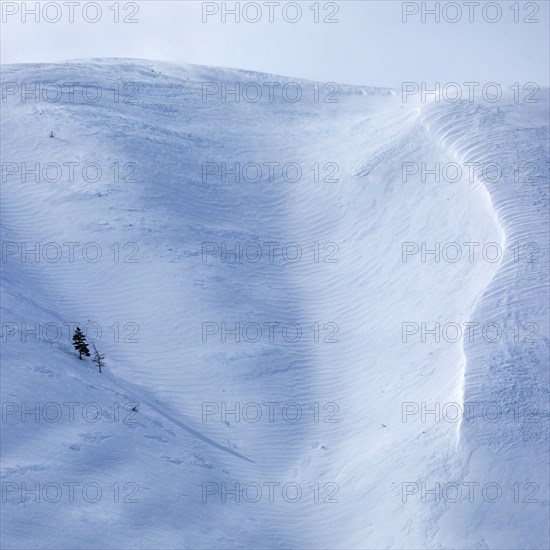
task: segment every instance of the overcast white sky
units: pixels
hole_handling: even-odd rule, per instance
[[[435,22],[433,15],[424,14],[427,20],[422,22],[422,10],[434,8],[436,2],[403,2],[399,0],[357,0],[317,3],[321,21],[314,22],[316,2],[300,0],[301,18],[290,1],[280,0],[270,8],[263,0],[256,2],[204,2],[189,0],[118,2],[112,0],[96,2],[101,8],[100,16],[92,2],[74,2],[74,22],[70,22],[71,6],[61,0],[45,2],[2,2],[1,63],[43,62],[92,57],[129,57],[249,69],[316,80],[400,88],[403,81],[508,83],[532,81],[545,86],[549,84],[549,1],[500,1],[454,2],[439,1],[440,23]],[[228,13],[226,23],[222,22],[222,3],[229,9],[240,3],[241,19],[239,23]],[[111,6],[118,6],[119,19],[126,17],[139,21],[135,23],[114,22],[115,10]],[[32,13],[22,14],[34,9],[39,3],[39,22]],[[218,12],[203,20],[204,9]],[[463,14],[456,23],[446,22],[458,17],[457,4]],[[404,9],[411,13],[405,24],[402,20]],[[338,23],[323,23],[322,18],[337,19]],[[258,23],[246,22],[258,16]],[[271,8],[274,22],[269,22]]]

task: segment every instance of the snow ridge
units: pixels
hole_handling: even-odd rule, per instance
[[[107,356],[107,370],[101,374],[74,355],[66,334],[57,341],[21,337],[3,326],[1,401],[13,403],[98,403],[102,421],[62,418],[57,422],[23,422],[17,413],[6,420],[2,429],[3,481],[19,485],[95,481],[109,494],[112,482],[137,484],[138,503],[124,504],[105,497],[99,502],[22,502],[18,491],[2,506],[5,547],[106,548],[545,548],[548,541],[540,529],[549,499],[544,494],[545,431],[525,431],[525,424],[424,422],[403,418],[404,403],[489,401],[539,404],[539,426],[547,427],[547,383],[542,379],[548,334],[544,332],[545,263],[538,272],[511,259],[513,239],[537,241],[543,259],[548,257],[546,193],[541,174],[533,185],[490,185],[464,177],[455,183],[403,179],[403,162],[517,161],[546,162],[548,127],[540,122],[548,97],[537,107],[460,105],[404,105],[392,90],[341,85],[337,103],[316,102],[311,93],[298,102],[204,101],[203,84],[296,83],[311,91],[311,82],[239,70],[174,65],[138,60],[94,59],[52,64],[2,66],[3,82],[96,82],[109,91],[122,81],[137,83],[137,104],[114,103],[108,93],[100,101],[8,102],[2,105],[2,160],[17,163],[97,162],[106,172],[98,181],[22,181],[20,173],[8,174],[2,181],[2,240],[10,243],[97,242],[104,254],[100,261],[24,261],[16,253],[2,263],[2,319],[13,324],[96,322],[103,330],[98,346]],[[536,321],[541,330],[538,344],[522,348],[508,336],[496,345],[422,342],[418,336],[403,341],[403,323],[489,321]],[[507,485],[534,480],[541,485],[539,507],[423,501],[418,494],[403,499],[403,484],[488,480]],[[455,242],[498,242],[507,248],[502,262],[420,262],[419,255],[403,261],[403,243]],[[303,332],[298,342],[265,337],[256,342],[204,337],[204,322],[300,324]],[[219,253],[204,257],[204,244],[268,243],[299,243],[303,256],[300,261],[271,260],[222,262]],[[264,175],[259,182],[204,179],[204,164],[297,163],[304,172],[298,182]],[[257,423],[218,414],[204,421],[204,404],[300,403],[303,417],[294,423],[265,413]],[[218,493],[204,501],[204,485],[257,483],[265,489],[260,500],[223,501]],[[304,494],[297,502],[268,498],[264,483],[298,484]],[[113,180],[109,165],[138,164],[138,178]],[[137,414],[122,408],[135,422],[116,421],[116,405],[140,402]],[[310,166],[337,166],[337,177],[314,179]],[[122,258],[137,257],[139,262],[113,261],[114,242]],[[116,322],[122,332],[115,342],[112,327]],[[312,338],[314,323],[319,323],[320,339]],[[337,327],[337,342],[324,341]],[[315,484],[322,492],[314,502]]]

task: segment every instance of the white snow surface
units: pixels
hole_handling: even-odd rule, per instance
[[[402,102],[398,91],[340,86],[337,103],[314,102],[312,93],[295,103],[284,101],[202,101],[203,83],[299,82],[305,91],[311,83],[291,78],[227,69],[175,65],[140,60],[92,59],[53,64],[3,65],[2,82],[94,82],[106,89],[121,81],[138,83],[137,104],[116,103],[106,93],[97,103],[64,97],[56,103],[8,100],[1,104],[2,163],[98,163],[105,171],[95,184],[76,170],[74,181],[36,181],[3,171],[1,223],[3,243],[99,243],[103,256],[96,263],[84,260],[79,246],[71,263],[64,247],[60,261],[35,261],[13,254],[2,258],[2,407],[76,403],[74,419],[64,412],[56,422],[8,413],[2,422],[2,548],[324,548],[328,549],[443,548],[543,549],[549,547],[548,330],[548,90],[540,90],[539,103],[489,102]],[[452,162],[534,163],[541,169],[527,182],[515,182],[510,170],[496,183],[465,174],[456,182],[416,177],[403,181],[401,164],[413,161],[430,166]],[[100,375],[89,357],[80,362],[65,327],[62,338],[23,337],[13,326],[71,322],[100,325],[103,333],[96,343],[107,359]],[[274,181],[203,180],[201,165],[210,162],[298,163],[304,171],[300,182],[288,182],[276,170]],[[402,337],[402,323],[497,323],[503,330],[500,340],[451,341]],[[203,259],[202,242],[225,243],[230,250],[237,243],[299,243],[304,257],[294,263],[264,254],[259,261],[221,262],[219,253]],[[272,343],[265,328],[258,342],[202,336],[203,323],[299,323],[304,333],[292,344],[276,332]],[[491,423],[476,407],[474,421],[403,417],[403,403],[445,403],[498,403],[503,417]],[[401,257],[403,243],[480,243],[474,260],[450,261]],[[265,405],[259,422],[214,415],[203,422],[203,402],[236,404],[279,402],[272,423]],[[57,503],[21,493],[21,487],[97,482],[104,492],[97,503],[86,501],[77,487],[73,503],[65,490]],[[418,493],[402,498],[406,484],[463,488],[460,501]],[[204,484],[219,488],[255,483],[264,489],[258,502],[252,485],[247,499],[203,494]],[[114,181],[108,165],[137,163],[137,181]],[[337,182],[314,181],[311,164],[337,163]],[[536,261],[515,260],[514,244],[537,243]],[[483,243],[500,244],[503,258],[491,263],[479,255]],[[282,404],[299,403],[303,417],[295,423],[281,417]],[[298,483],[303,495],[296,503],[282,497],[282,485]],[[99,405],[102,417],[93,423],[82,418],[83,403]],[[498,484],[503,494],[495,503],[481,495],[486,484]],[[325,243],[338,243],[337,263],[323,262]],[[538,327],[532,343],[523,327],[517,339],[509,327],[516,323]],[[328,323],[338,324],[337,343],[324,343]],[[127,482],[138,488],[134,502],[122,502]],[[137,327],[136,342],[123,342],[127,322]],[[140,402],[131,423],[123,404]],[[464,483],[478,483],[472,499],[467,497]],[[121,261],[134,251],[128,242],[137,243],[136,262]],[[322,326],[318,343],[309,327],[317,321]],[[321,262],[313,262],[313,243],[320,243]],[[113,261],[113,243],[120,243],[120,262]],[[120,502],[113,499],[113,483],[121,484]],[[121,327],[117,343],[110,328],[116,322]],[[268,485],[278,483],[270,503]],[[519,483],[519,503],[510,487]],[[310,487],[320,485],[319,503]]]

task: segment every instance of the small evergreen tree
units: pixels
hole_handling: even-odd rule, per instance
[[[79,353],[79,359],[83,360],[82,359],[82,355],[91,356],[86,342],[85,336],[79,327],[77,327],[72,339],[73,341],[73,346]]]

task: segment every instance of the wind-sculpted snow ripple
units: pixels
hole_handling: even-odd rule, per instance
[[[504,236],[503,254],[498,270],[478,301],[471,319],[472,323],[494,323],[506,328],[511,322],[532,328],[533,338],[504,329],[500,338],[490,343],[482,339],[464,343],[466,358],[463,400],[470,403],[493,403],[509,417],[514,410],[515,421],[510,423],[498,418],[484,422],[462,422],[459,460],[463,476],[480,479],[489,468],[508,490],[516,484],[536,487],[538,505],[516,506],[513,533],[511,528],[495,528],[488,543],[491,547],[513,548],[522,547],[543,548],[549,545],[548,533],[543,535],[538,528],[547,518],[549,477],[547,452],[550,417],[548,402],[550,391],[548,377],[549,352],[548,315],[549,291],[548,256],[549,252],[548,175],[549,162],[547,113],[548,105],[548,90],[544,88],[535,104],[498,106],[461,103],[452,109],[429,105],[419,116],[434,137],[450,150],[460,164],[474,163],[478,166],[496,165],[501,171],[501,177],[477,171],[476,182],[487,189],[493,209],[499,220]],[[482,502],[463,511],[457,524],[455,515],[448,520],[455,525],[448,534],[451,538],[482,514],[490,524],[499,524],[513,512],[508,506]],[[531,526],[527,535],[517,527],[518,523]],[[518,170],[517,176],[513,171],[514,165]]]

